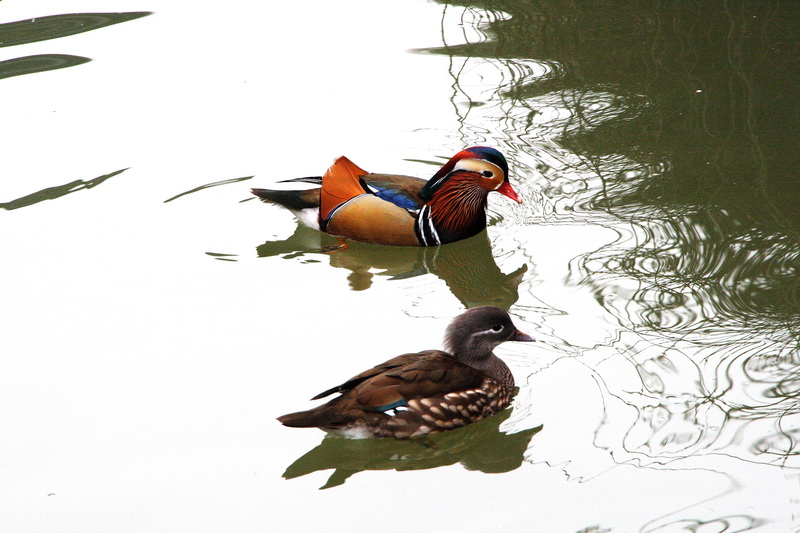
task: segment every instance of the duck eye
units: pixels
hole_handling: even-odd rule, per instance
[[[491,328],[491,330],[495,332],[499,332],[502,331],[503,327],[502,325],[498,324]]]
[[[483,177],[489,178],[493,177],[493,173],[492,172],[488,170],[485,170],[481,173]]]

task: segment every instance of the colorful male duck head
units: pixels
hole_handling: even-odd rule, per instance
[[[487,192],[496,191],[519,203],[523,202],[511,186],[508,177],[508,164],[502,153],[493,148],[480,146],[476,146],[463,150],[455,155],[438,171],[434,175],[420,192],[420,197],[428,202],[451,174],[462,172],[472,175],[476,178],[476,182]]]

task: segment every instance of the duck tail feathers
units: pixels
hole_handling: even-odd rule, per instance
[[[300,190],[283,190],[261,189],[251,189],[252,193],[265,202],[277,204],[292,210],[297,211],[310,208],[315,208],[319,207],[320,197],[320,189]]]
[[[342,427],[346,421],[344,416],[336,413],[335,409],[331,408],[331,406],[326,404],[310,410],[292,413],[278,417],[277,420],[287,427],[307,427],[332,428]]]

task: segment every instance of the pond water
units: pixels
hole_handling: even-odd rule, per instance
[[[271,5],[235,0],[214,8],[187,2],[5,0],[0,7],[0,147],[0,260],[4,268],[0,283],[0,531],[365,531],[728,532],[797,530],[800,510],[800,352],[799,74],[800,14],[795,3],[763,2],[439,2],[317,2]],[[331,439],[319,431],[286,429],[274,417],[310,406],[308,398],[367,367],[401,353],[439,347],[446,324],[466,307],[499,304],[538,342],[500,346],[520,388],[511,410],[429,442]],[[354,243],[344,252],[319,253],[336,239],[299,227],[289,212],[251,200],[248,188],[320,173],[341,153],[366,170],[429,177],[452,153],[480,143],[505,152],[523,206],[492,194],[488,232],[438,249],[401,249]]]

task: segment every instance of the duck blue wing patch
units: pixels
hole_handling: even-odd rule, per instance
[[[408,404],[405,399],[401,399],[396,401],[389,404],[374,408],[373,411],[379,412],[385,414],[389,416],[396,416],[400,412],[408,410],[407,406]]]
[[[404,209],[411,210],[418,210],[422,205],[421,200],[408,191],[401,190],[373,183],[368,183],[369,189],[377,196],[383,200],[390,202]]]

